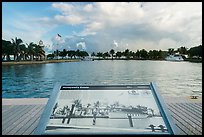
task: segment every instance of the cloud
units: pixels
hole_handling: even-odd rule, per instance
[[[84,42],[80,42],[76,44],[77,49],[82,50],[86,50],[86,43]]]
[[[141,48],[156,49],[161,49],[165,50],[169,48],[169,46],[173,47],[177,47],[181,45],[176,45],[181,41],[186,41],[191,40],[196,38],[201,39],[202,34],[201,30],[202,26],[202,4],[198,2],[199,3],[193,3],[171,2],[153,3],[149,2],[145,3],[131,2],[97,2],[95,3],[81,4],[59,3],[58,7],[54,6],[53,7],[60,9],[62,12],[60,16],[60,20],[65,23],[70,24],[85,24],[83,29],[78,35],[90,38],[95,41],[92,43],[97,43],[98,48],[103,50],[109,48],[110,50],[113,41],[115,40],[119,43],[123,43],[122,41],[126,41],[124,43],[128,43],[128,47],[126,44],[121,44],[120,48],[124,48],[137,49]],[[67,15],[74,15],[78,17],[78,21],[74,16],[73,21],[62,19],[67,18]],[[66,11],[65,7],[69,7]]]
[[[87,12],[91,12],[93,9],[93,5],[91,4],[86,4],[83,9],[83,10]]]
[[[64,13],[71,12],[74,8],[74,6],[70,4],[66,3],[66,4],[61,2],[59,3],[53,3],[52,6],[53,7],[57,9],[58,9]]]
[[[64,16],[60,15],[56,15],[54,18],[56,21],[64,23],[69,24],[75,25],[80,24],[84,21],[83,20],[81,17],[74,15],[70,15]]]
[[[114,39],[113,44],[117,49],[118,45],[118,44]]]
[[[53,19],[46,17],[34,17],[30,18],[30,16],[26,14],[24,14],[16,13],[16,16],[12,18],[11,22],[4,22],[2,23],[6,24],[3,32],[5,33],[1,34],[8,40],[12,40],[10,39],[13,38],[17,37],[22,39],[24,43],[28,43],[33,42],[37,43],[41,40],[43,39],[43,41],[44,41],[43,37],[50,31],[56,27],[57,25],[53,20]]]
[[[166,50],[171,47],[176,48],[181,46],[185,46],[188,48],[202,43],[202,3],[200,2],[144,2],[100,2],[90,3],[86,2],[82,3],[71,3],[55,2],[51,4],[52,11],[54,8],[54,12],[48,16],[48,15],[37,17],[20,14],[10,21],[4,22],[2,23],[8,27],[2,32],[4,38],[13,38],[17,36],[29,42],[34,41],[38,41],[41,39],[47,43],[47,48],[49,51],[57,49],[72,49],[74,50],[78,48],[85,49],[90,52],[97,51],[108,51],[113,48],[121,51],[126,49],[135,50],[144,48],[148,50],[153,49],[159,49]],[[60,29],[67,30],[64,34],[64,37],[60,39],[56,39],[55,33],[60,33]]]
[[[161,39],[158,44],[158,47],[162,48],[164,46],[171,48],[176,48],[177,46],[177,42],[169,38],[163,38],[165,39]]]

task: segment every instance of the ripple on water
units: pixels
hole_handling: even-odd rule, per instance
[[[35,97],[49,97],[50,93],[57,82],[71,84],[75,85],[80,84],[91,84],[89,85],[97,84],[131,84],[144,83],[155,82],[161,94],[165,95],[174,96],[183,96],[190,95],[193,90],[197,90],[202,94],[202,64],[180,63],[174,63],[158,61],[125,61],[122,60],[118,61],[96,61],[88,62],[66,63],[58,63],[35,65],[30,65],[10,66],[2,67],[2,98],[21,97],[26,97],[30,98]]]

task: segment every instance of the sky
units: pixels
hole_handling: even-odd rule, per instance
[[[89,52],[105,52],[113,49],[116,51],[123,51],[127,49],[134,51],[143,49],[150,50],[168,50],[168,48],[172,48],[176,49],[182,46],[189,48],[200,45],[202,45],[202,2],[2,2],[2,39],[11,41],[11,39],[16,37],[22,39],[24,43],[28,43],[32,42],[37,43],[42,40],[47,54],[51,53],[55,50],[64,50],[62,49],[71,50],[85,50]]]

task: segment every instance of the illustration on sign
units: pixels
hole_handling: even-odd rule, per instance
[[[50,119],[46,127],[45,133],[50,133],[58,131],[61,132],[76,132],[76,129],[80,131],[87,132],[91,132],[92,130],[102,132],[118,132],[116,131],[125,132],[157,132],[164,133],[168,132],[165,123],[157,105],[151,90],[149,89],[132,89],[112,90],[108,89],[104,90],[96,89],[97,90],[92,90],[88,89],[82,90],[68,90],[60,90],[59,96],[54,105]]]

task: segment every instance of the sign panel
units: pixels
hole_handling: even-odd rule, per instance
[[[110,86],[61,86],[54,101],[49,113],[43,112],[47,114],[48,119],[44,118],[45,125],[42,134],[138,134],[171,134],[171,130],[162,113],[161,109],[156,100],[154,92],[150,86],[150,85],[115,85]],[[47,115],[44,113],[44,117]]]

